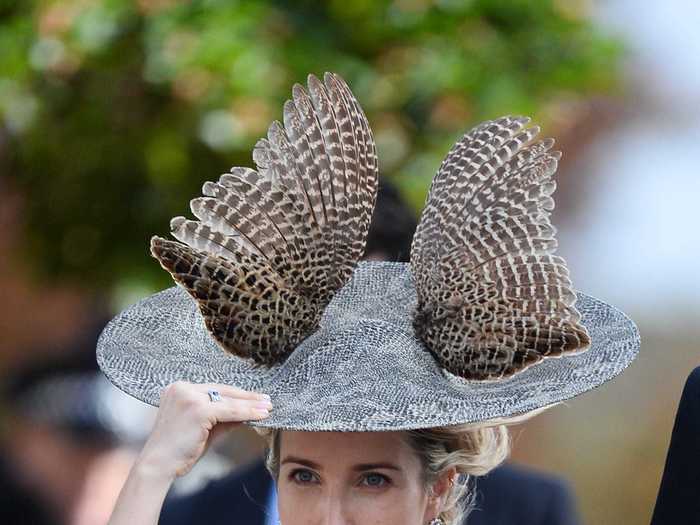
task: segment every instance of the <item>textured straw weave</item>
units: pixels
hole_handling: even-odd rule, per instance
[[[515,415],[562,401],[601,385],[623,371],[637,355],[641,339],[633,322],[616,308],[579,292],[576,305],[593,342],[583,354],[546,360],[513,377],[494,381],[466,381],[444,371],[416,336],[412,324],[416,295],[409,264],[362,262],[356,270],[351,281],[335,296],[322,317],[320,329],[303,342],[284,363],[271,368],[259,367],[223,351],[208,333],[194,301],[181,287],[170,288],[131,306],[110,322],[98,342],[97,357],[102,370],[117,387],[145,402],[157,406],[162,388],[177,380],[223,383],[271,394],[274,408],[269,419],[253,423],[257,426],[312,431],[384,431],[423,428],[479,421]]]

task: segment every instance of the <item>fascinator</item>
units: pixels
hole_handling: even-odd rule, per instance
[[[162,388],[177,380],[224,383],[270,394],[275,407],[269,418],[251,423],[258,426],[310,431],[382,431],[423,428],[480,421],[517,415],[576,396],[613,378],[632,362],[639,349],[639,334],[633,322],[620,311],[602,301],[574,291],[564,259],[555,255],[556,233],[550,221],[555,183],[552,178],[560,156],[552,139],[537,140],[539,130],[522,117],[505,117],[481,124],[464,135],[450,151],[434,177],[412,245],[410,263],[361,262],[378,186],[378,165],[372,133],[360,105],[340,76],[327,73],[322,80],[309,76],[307,90],[298,84],[284,107],[283,122],[274,122],[252,151],[256,169],[234,167],[215,182],[205,182],[202,194],[190,202],[196,221],[177,216],[170,222],[174,240],[152,237],[151,252],[179,285],[151,296],[124,310],[104,329],[97,346],[98,365],[117,387],[145,402],[157,406]]]

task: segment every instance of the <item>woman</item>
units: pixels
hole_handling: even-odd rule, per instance
[[[635,325],[614,307],[573,291],[564,260],[553,255],[556,243],[550,217],[558,152],[551,151],[552,139],[535,141],[538,131],[522,118],[506,117],[477,126],[453,147],[435,177],[413,241],[410,264],[358,262],[363,251],[378,184],[376,155],[369,125],[352,93],[339,77],[327,73],[323,82],[310,75],[308,92],[298,85],[284,108],[284,124],[274,123],[252,153],[258,171],[239,167],[202,187],[204,196],[190,201],[198,222],[176,217],[170,227],[179,242],[153,237],[150,251],[181,287],[161,292],[126,310],[105,329],[98,346],[99,365],[117,386],[151,404],[160,404],[158,422],[120,497],[111,524],[156,523],[162,499],[175,476],[187,472],[205,449],[211,433],[241,421],[254,425],[269,441],[268,465],[278,485],[281,523],[457,524],[461,519],[467,476],[485,474],[504,459],[509,448],[504,423],[513,422],[595,387],[621,372],[638,353],[639,340]]]

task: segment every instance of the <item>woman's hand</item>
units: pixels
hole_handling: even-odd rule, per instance
[[[188,472],[205,451],[214,433],[247,421],[267,418],[272,407],[268,396],[238,389],[227,385],[213,384],[196,384],[176,382],[166,388],[161,395],[160,405],[154,426],[150,436],[134,465],[122,490],[108,525],[153,525],[157,524],[163,500],[174,478]],[[211,390],[217,391],[221,397],[220,401],[211,401],[209,394]]]
[[[153,429],[139,458],[139,462],[164,474],[174,477],[186,474],[206,450],[212,434],[239,424],[244,421],[265,419],[273,408],[268,395],[244,391],[231,386],[220,384],[195,384],[183,382],[177,382],[168,386],[161,395],[160,405]],[[213,390],[220,394],[220,401],[211,401],[208,392]]]

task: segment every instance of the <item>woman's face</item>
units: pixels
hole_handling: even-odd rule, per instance
[[[423,480],[420,460],[400,432],[302,432],[282,431],[279,454],[278,501],[280,520],[283,525],[424,525],[437,516],[441,495],[429,496]]]

